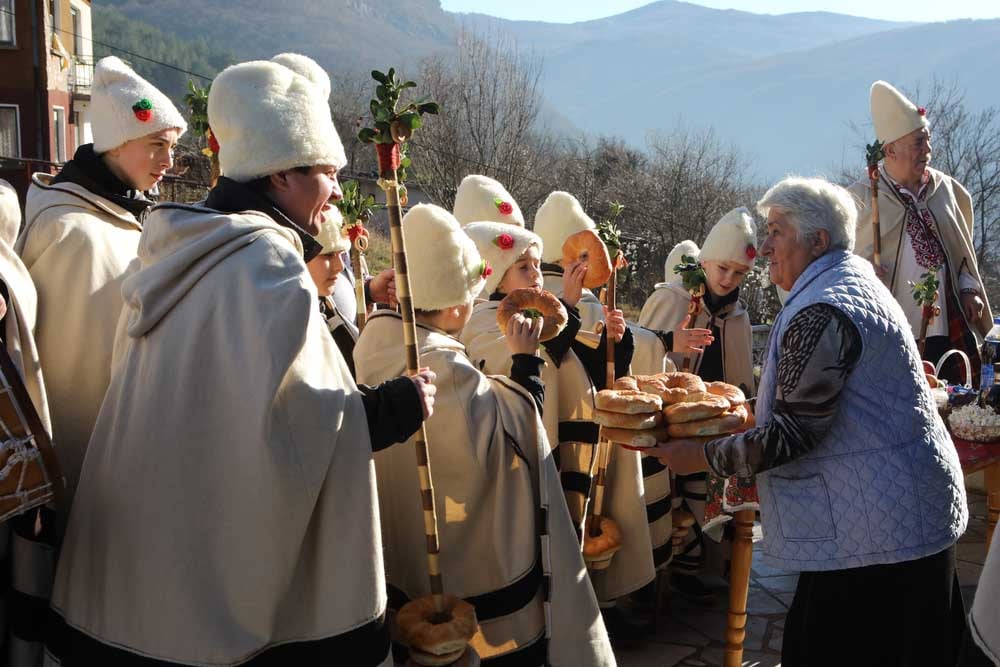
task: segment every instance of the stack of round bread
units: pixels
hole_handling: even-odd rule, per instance
[[[653,447],[658,442],[666,439],[667,435],[662,410],[663,404],[658,388],[647,384],[639,385],[636,378],[627,377],[616,382],[613,389],[608,389],[598,392],[595,398],[595,412],[594,421],[601,426],[602,437],[632,449],[642,449]]]
[[[747,407],[745,395],[738,387],[722,382],[704,382],[697,375],[681,372],[670,372],[647,376],[631,376],[622,378],[615,382],[613,390],[599,392],[596,404],[598,408],[595,419],[602,427],[602,436],[631,449],[646,449],[671,438],[683,438],[716,437],[744,430],[751,425],[752,416]],[[662,405],[662,419],[651,411],[657,397]],[[628,416],[607,413],[621,413],[631,410]]]

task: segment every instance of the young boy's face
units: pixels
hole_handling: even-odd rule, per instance
[[[702,262],[705,271],[708,287],[715,296],[726,296],[738,287],[749,271],[750,267],[740,263],[725,261],[706,261]]]
[[[541,260],[540,250],[532,244],[505,273],[498,287],[498,291],[504,294],[508,294],[516,289],[527,288],[543,288],[543,276],[540,268]]]

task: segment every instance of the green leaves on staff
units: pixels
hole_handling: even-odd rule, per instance
[[[674,272],[681,276],[684,289],[691,293],[697,292],[701,286],[705,285],[707,279],[704,270],[699,261],[692,256],[688,255],[682,255],[681,262],[674,267]]]
[[[866,161],[869,168],[877,167],[878,163],[885,158],[884,147],[884,143],[876,139],[874,143],[866,145]]]
[[[358,221],[365,225],[377,209],[384,208],[384,205],[377,204],[373,195],[364,196],[357,181],[347,181],[342,184],[343,198],[334,202],[345,220],[345,226],[349,226]]]
[[[911,288],[913,297],[917,304],[924,307],[933,306],[936,302],[938,298],[940,285],[937,276],[940,267],[928,271],[922,275],[920,281],[916,283],[908,280],[908,284]]]
[[[361,129],[358,135],[360,142],[381,144],[402,143],[408,140],[414,131],[423,126],[423,114],[439,114],[440,106],[437,102],[424,98],[410,102],[398,108],[403,91],[418,86],[414,81],[402,81],[396,77],[395,68],[390,68],[386,74],[374,69],[370,75],[379,84],[376,88],[376,97],[370,100],[370,111],[374,120],[374,126]]]

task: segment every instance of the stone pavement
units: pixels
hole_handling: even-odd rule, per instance
[[[723,665],[728,594],[720,578],[717,595],[711,602],[699,605],[687,602],[675,596],[667,601],[655,634],[642,649],[617,652],[619,667],[702,667]],[[748,607],[749,614],[743,661],[743,667],[780,667],[780,654],[784,617],[792,600],[797,578],[795,574],[769,568],[755,562],[752,569]],[[970,524],[957,549],[958,575],[966,607],[970,607],[985,557],[986,499],[984,494],[969,492]]]

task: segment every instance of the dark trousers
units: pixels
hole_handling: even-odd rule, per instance
[[[955,665],[967,623],[955,568],[955,549],[953,545],[940,553],[913,561],[824,572],[802,572],[785,624],[782,651],[782,667],[817,667],[849,665],[853,667],[947,667]]]

